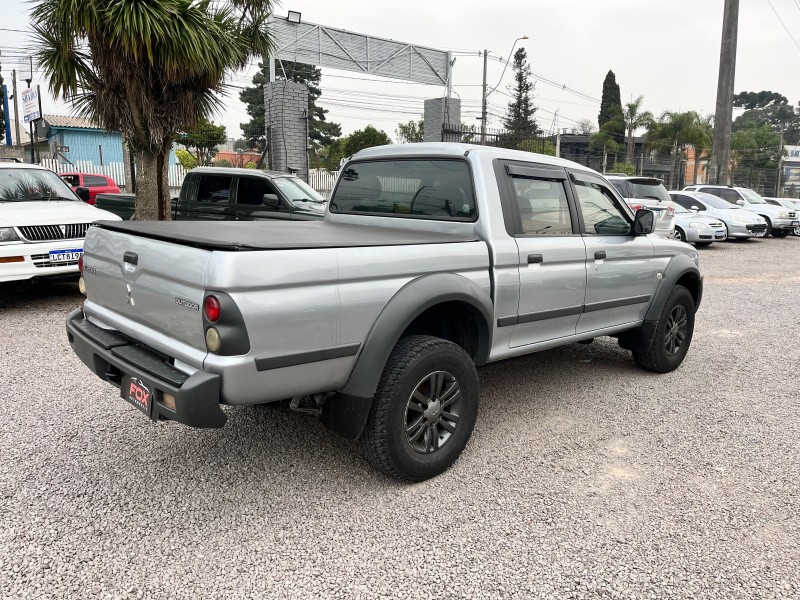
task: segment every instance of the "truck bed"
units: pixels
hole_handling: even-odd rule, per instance
[[[454,234],[357,225],[350,225],[319,221],[276,222],[164,221],[101,221],[96,225],[104,229],[210,250],[270,250],[391,246],[471,242],[480,241],[476,234]]]

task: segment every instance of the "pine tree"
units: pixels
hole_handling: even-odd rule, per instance
[[[309,113],[311,117],[309,124],[309,141],[317,153],[320,148],[330,145],[336,138],[341,136],[341,125],[326,121],[327,111],[316,104],[322,93],[320,88],[321,70],[313,65],[283,61],[282,69],[277,64],[276,79],[286,79],[307,85],[309,90]],[[265,131],[264,85],[269,81],[269,61],[259,64],[259,70],[253,77],[253,87],[248,87],[240,92],[240,100],[245,103],[247,112],[251,117],[250,122],[241,124],[245,137],[255,147],[263,148]]]
[[[598,116],[599,131],[607,133],[614,142],[620,143],[624,140],[625,128],[619,85],[616,82],[615,74],[610,69],[604,80],[603,87],[600,112]]]
[[[509,135],[515,138],[532,137],[539,135],[541,131],[535,119],[535,113],[537,109],[533,104],[533,100],[531,96],[534,86],[531,80],[532,76],[525,49],[520,47],[514,55],[513,69],[514,73],[514,82],[509,85],[508,89],[512,96],[512,101],[508,103],[506,114],[502,120],[503,124]]]

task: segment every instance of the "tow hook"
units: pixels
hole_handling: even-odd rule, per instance
[[[327,398],[326,394],[322,393],[309,396],[297,396],[292,398],[290,402],[290,409],[294,411],[306,414],[310,414],[316,416],[320,416],[322,411],[322,406]]]

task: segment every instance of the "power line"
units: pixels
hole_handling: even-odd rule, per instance
[[[780,22],[786,32],[789,36],[796,47],[800,50],[800,45],[794,37],[789,29],[784,22],[780,15],[775,8],[770,0],[766,0],[766,1]],[[800,8],[800,6],[797,7]]]

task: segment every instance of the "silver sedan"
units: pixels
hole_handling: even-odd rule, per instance
[[[671,191],[670,195],[675,203],[687,209],[722,221],[726,226],[729,239],[737,239],[742,240],[754,237],[766,237],[767,223],[761,216],[733,205],[718,197],[704,192],[678,191]]]
[[[674,216],[675,238],[681,241],[694,244],[699,247],[709,245],[715,241],[723,241],[727,239],[728,235],[727,227],[720,219],[689,210],[676,203]]]

